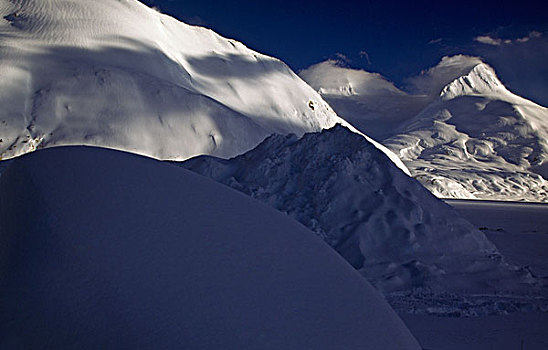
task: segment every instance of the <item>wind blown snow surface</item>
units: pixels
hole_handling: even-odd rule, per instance
[[[72,144],[96,145],[125,150],[162,159],[184,159],[199,154],[234,156],[252,148],[272,133],[301,133],[317,130],[343,122],[317,94],[281,61],[252,51],[239,42],[221,37],[209,29],[187,25],[147,7],[136,0],[113,1],[107,0],[0,0],[0,105],[0,154],[2,158],[9,158],[43,147]]]
[[[537,295],[543,295],[540,307],[545,307],[547,294],[543,281],[532,276],[529,271],[507,264],[487,238],[450,207],[435,197],[415,180],[408,177],[390,162],[385,155],[364,139],[341,126],[317,133],[305,134],[302,140],[295,136],[272,136],[250,152],[229,160],[206,156],[196,157],[180,164],[184,167],[209,177],[247,194],[288,214],[316,233],[335,249],[364,276],[386,295],[393,306],[402,311],[467,315],[506,312],[535,306]]]
[[[475,57],[459,55],[451,57],[444,57],[439,64],[410,81],[417,94],[407,94],[396,88],[379,75],[365,80],[364,75],[372,73],[340,67],[333,63],[315,65],[299,74],[313,85],[338,113],[362,131],[379,140],[401,158],[411,171],[413,176],[439,197],[511,200],[548,201],[548,184],[546,167],[548,163],[548,109],[515,95],[506,89],[491,67]],[[334,85],[349,86],[361,86],[352,94],[336,93]],[[362,85],[375,84],[386,88],[370,89]],[[345,76],[347,81],[342,85],[340,76]]]
[[[311,232],[290,218],[224,186],[180,168],[151,159],[112,150],[80,147],[62,147],[38,151],[12,160],[0,179],[0,348],[147,349],[419,349],[418,344],[381,295],[342,259]]]

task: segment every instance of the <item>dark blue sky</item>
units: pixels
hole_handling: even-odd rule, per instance
[[[141,0],[146,4],[157,7],[162,11],[188,23],[206,26],[224,36],[238,40],[255,50],[282,59],[296,71],[329,58],[336,58],[338,53],[344,55],[349,66],[379,72],[404,88],[406,79],[435,64],[445,55],[461,53],[480,56],[495,68],[501,78],[512,90],[548,106],[548,41],[548,6],[542,1],[523,0],[519,1],[412,1],[291,1],[281,0],[274,2],[243,0],[210,1],[196,0]],[[493,41],[489,44],[475,41],[477,36],[489,36]],[[527,43],[517,41],[528,37]]]

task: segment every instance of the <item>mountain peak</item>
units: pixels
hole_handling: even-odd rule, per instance
[[[444,100],[452,99],[459,96],[470,95],[483,95],[497,93],[506,93],[508,91],[496,75],[493,69],[488,65],[484,63],[479,63],[472,68],[467,74],[458,77],[444,87],[439,96]]]

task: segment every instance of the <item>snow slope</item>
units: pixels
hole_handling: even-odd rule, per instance
[[[548,109],[515,95],[506,89],[497,77],[493,69],[476,57],[460,56],[444,57],[438,65],[410,81],[420,94],[414,95],[394,92],[390,89],[361,89],[362,93],[350,96],[324,94],[325,98],[339,114],[363,131],[380,140],[400,157],[419,181],[439,197],[470,198],[512,200],[548,201],[547,165],[548,161]],[[357,84],[360,76],[366,73],[345,68],[324,65],[318,68],[332,73],[314,73],[314,66],[300,75],[315,83],[314,87],[321,91],[321,87],[337,81],[333,76],[339,70],[349,71],[351,84]],[[309,75],[326,77],[314,81]]]
[[[302,133],[344,123],[317,94],[281,61],[252,51],[239,42],[221,37],[209,29],[187,25],[147,7],[136,0],[115,1],[111,0],[0,0],[0,157],[9,158],[43,147],[73,144],[97,145],[125,150],[162,159],[184,159],[199,154],[212,154],[224,157],[236,155],[250,149],[272,133]]]
[[[200,154],[210,154],[222,157],[234,156],[252,148],[272,133],[301,135],[305,132],[317,131],[340,122],[358,132],[336,115],[323,99],[282,62],[249,49],[237,41],[224,38],[205,28],[187,25],[147,7],[136,0],[113,1],[57,0],[0,0],[0,34],[2,38],[0,49],[0,130],[0,158],[10,158],[43,147],[58,145],[94,145],[124,150],[161,159],[181,160]],[[408,171],[399,158],[380,144],[376,144],[401,168]]]
[[[177,167],[151,159],[112,150],[80,147],[63,147],[42,150],[13,160],[0,179],[0,348],[10,348],[167,349],[178,348],[203,349],[420,349],[415,340],[381,296],[347,264],[311,232],[286,216],[226,187]]]
[[[229,160],[203,156],[188,160],[180,164],[186,168],[214,179],[245,193],[286,213],[319,235],[378,288],[386,293],[399,291],[428,290],[428,293],[417,296],[412,292],[412,298],[426,296],[432,299],[444,293],[475,293],[494,294],[498,291],[525,292],[538,290],[542,284],[527,271],[505,263],[493,245],[476,229],[449,206],[436,198],[416,181],[408,177],[390,162],[383,154],[364,139],[341,126],[317,133],[305,134],[302,139],[292,136],[272,136],[250,152]],[[398,305],[405,309],[408,305],[397,299]],[[399,293],[396,298],[406,299],[409,295]],[[433,300],[428,300],[426,307],[434,305]],[[417,303],[416,310],[424,306]]]

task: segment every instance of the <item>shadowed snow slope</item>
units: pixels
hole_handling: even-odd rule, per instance
[[[39,151],[14,160],[0,178],[0,286],[0,348],[105,348],[274,349],[419,349],[415,340],[378,292],[315,235],[290,218],[233,190],[180,168],[136,155],[98,148],[64,147]]]
[[[272,136],[250,152],[229,160],[225,160],[204,156],[188,160],[182,166],[226,184],[287,213],[318,234],[376,286],[386,292],[422,287],[437,291],[492,292],[496,290],[518,290],[532,288],[538,283],[527,271],[518,269],[503,262],[495,247],[477,230],[450,207],[435,197],[415,180],[408,177],[365,139],[341,126],[317,133],[305,134],[302,139],[292,136]]]
[[[212,154],[223,157],[237,155],[252,148],[272,133],[302,133],[344,123],[317,94],[281,61],[252,51],[239,42],[221,37],[209,29],[187,25],[147,7],[136,0],[115,1],[111,0],[0,0],[0,106],[0,157],[10,158],[41,147],[72,144],[98,145],[143,154],[162,159],[184,159],[199,154]]]
[[[451,57],[444,57],[438,65],[426,71],[422,75],[411,80],[412,84],[421,95],[395,93],[389,89],[360,89],[361,93],[347,96],[340,94],[328,94],[336,89],[331,85],[340,82],[331,74],[335,68],[349,71],[345,75],[366,83],[375,81],[358,79],[361,75],[370,73],[326,65],[301,72],[302,77],[315,84],[314,88],[321,91],[324,85],[331,88],[323,95],[338,113],[362,131],[381,141],[400,157],[419,181],[439,197],[474,198],[513,200],[548,201],[547,165],[548,161],[548,109],[513,94],[500,82],[492,68],[475,57],[459,55]],[[382,77],[376,77],[383,82],[381,86],[388,84]]]

